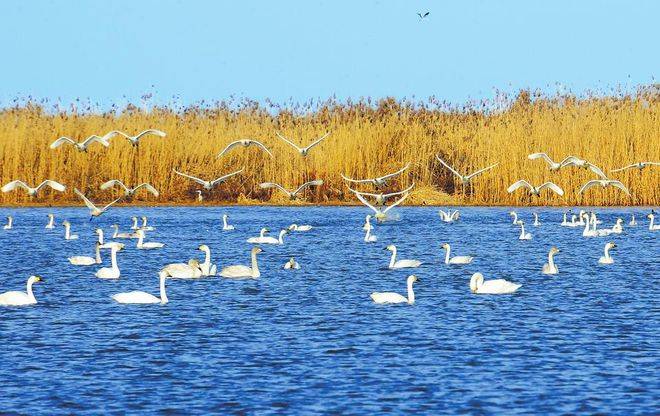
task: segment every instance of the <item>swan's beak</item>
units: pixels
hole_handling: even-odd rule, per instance
[[[92,216],[91,215],[89,221],[92,221],[94,217]]]

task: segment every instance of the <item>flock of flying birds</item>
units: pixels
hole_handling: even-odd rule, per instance
[[[114,300],[120,303],[166,303],[165,278],[188,279],[219,275],[226,278],[258,278],[260,274],[256,257],[262,250],[256,246],[251,249],[251,266],[242,265],[226,266],[217,274],[217,266],[211,263],[210,248],[204,244],[198,248],[207,255],[204,262],[193,259],[185,263],[172,263],[160,270],[160,298],[141,290],[113,295]],[[415,184],[399,191],[384,193],[381,189],[409,168],[409,163],[398,171],[374,178],[356,179],[341,175],[348,184],[371,185],[376,189],[370,192],[360,191],[347,186],[360,202],[372,210],[374,215],[367,215],[363,229],[366,233],[363,241],[370,243],[378,240],[373,232],[372,217],[379,223],[388,219],[388,212],[405,201]],[[571,166],[590,170],[600,178],[590,180],[579,189],[580,194],[595,186],[619,188],[629,195],[629,191],[620,181],[608,178],[600,168],[581,158],[569,156],[560,162],[554,162],[546,153],[535,153],[528,156],[530,160],[544,159],[553,172]],[[104,241],[103,230],[97,229],[98,240],[94,257],[75,256],[68,259],[72,265],[89,266],[102,263],[100,249],[110,249],[111,266],[99,269],[95,275],[102,279],[119,279],[120,272],[117,262],[117,252],[125,248],[123,243]],[[136,148],[141,138],[148,135],[167,137],[161,130],[149,129],[134,136],[115,130],[102,136],[92,135],[79,143],[67,137],[61,137],[51,144],[52,150],[67,143],[82,153],[94,142],[108,148],[111,139],[118,136],[125,137]],[[578,217],[574,215],[569,223],[566,213],[561,225],[569,227],[585,226],[583,237],[595,237],[621,233],[623,220],[619,219],[611,229],[597,229],[598,220],[595,215],[581,211]],[[131,232],[121,233],[118,225],[114,225],[113,239],[137,239],[136,248],[145,250],[162,248],[165,244],[151,241],[145,243],[146,233],[154,230],[143,216],[142,226],[138,226],[137,218],[133,217]],[[498,294],[515,292],[520,285],[501,279],[485,281],[481,273],[474,273],[469,286],[474,293]],[[32,291],[32,285],[42,280],[38,275],[28,278],[27,292],[7,292],[0,295],[0,306],[15,306],[36,304],[36,300]],[[2,192],[9,192],[21,188],[34,198],[46,186],[63,193],[67,187],[53,180],[46,180],[33,188],[18,179],[1,187]],[[391,292],[375,292],[370,297],[377,303],[414,303],[413,283],[419,280],[414,274],[407,279],[408,297]],[[246,242],[254,244],[284,244],[283,237],[292,232],[311,231],[312,225],[293,225],[280,231],[278,238],[267,236],[268,229],[263,228],[258,237],[251,237]],[[550,181],[537,187],[524,180],[518,180],[507,189],[510,193],[522,188],[537,197],[545,188],[563,196],[564,190]],[[157,197],[160,193],[147,182],[131,188],[115,178],[100,184],[100,189],[104,190],[118,186],[123,189],[125,197],[130,197],[142,188]],[[314,179],[291,191],[274,182],[262,182],[259,187],[279,189],[291,199],[296,199],[307,187],[323,185],[323,180]],[[495,164],[468,174],[463,174],[436,155],[437,160],[458,178],[464,189],[478,175],[495,168]],[[244,170],[240,169],[213,180],[205,180],[174,170],[175,174],[195,182],[207,191]],[[262,143],[252,138],[231,142],[218,155],[218,159],[234,148],[256,146],[272,158],[273,153]],[[75,187],[74,192],[90,211],[91,219],[104,213],[121,198],[102,206],[97,206]],[[397,248],[392,244],[385,248],[392,252],[389,267],[393,269],[417,267],[422,263],[416,260],[397,260]],[[277,132],[278,137],[292,147],[303,157],[328,137],[329,132],[302,148]],[[470,256],[450,256],[450,244],[444,244],[446,264],[468,264],[473,260]],[[557,273],[553,255],[559,252],[554,246],[542,271],[548,274]],[[610,171],[614,173],[629,169],[643,169],[649,166],[659,166],[659,162],[640,162]],[[457,221],[460,217],[458,210],[441,211],[440,216],[443,222]],[[520,240],[527,240],[533,237],[525,229],[523,223],[513,211],[513,224],[521,226]],[[74,240],[79,237],[71,232],[71,224],[64,220],[65,240]],[[611,263],[610,251],[616,245],[607,243],[601,264]],[[292,257],[283,267],[287,269],[297,269],[301,266]],[[654,225],[654,211],[647,216],[651,220],[649,230],[660,230],[660,225]],[[235,228],[228,223],[226,214],[223,218],[223,231],[230,231]],[[13,219],[10,215],[4,229],[13,229]],[[54,228],[54,216],[49,214],[48,230]],[[387,206],[387,200],[400,197]],[[536,213],[534,225],[540,225]],[[636,225],[634,217],[629,225]]]

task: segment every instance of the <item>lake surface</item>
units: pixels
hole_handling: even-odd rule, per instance
[[[214,208],[118,208],[91,222],[84,209],[0,209],[0,223],[8,213],[15,217],[14,230],[0,230],[0,291],[24,290],[27,276],[40,273],[46,282],[35,285],[37,306],[0,309],[0,412],[29,414],[80,413],[314,414],[453,413],[488,414],[659,414],[660,406],[659,232],[648,231],[647,209],[598,209],[601,228],[610,227],[619,215],[627,222],[634,211],[640,224],[611,237],[583,238],[581,228],[559,227],[563,211],[555,209],[518,209],[534,239],[521,242],[506,208],[464,208],[459,223],[442,223],[435,208],[398,208],[399,220],[375,226],[378,243],[364,244],[362,226],[368,210],[360,208],[296,208],[218,207]],[[207,243],[219,268],[233,264],[249,264],[249,245],[244,241],[267,225],[273,234],[292,223],[314,225],[311,232],[289,234],[283,246],[264,246],[260,259],[261,279],[229,281],[223,278],[167,281],[168,305],[119,305],[109,297],[119,291],[142,290],[158,295],[158,270],[167,263],[203,257],[197,245]],[[98,266],[76,267],[67,262],[69,255],[93,255],[97,225],[109,236],[113,222],[128,232],[131,215],[146,215],[156,230],[148,233],[147,240],[167,243],[163,250],[135,250],[133,239],[117,256],[122,279],[107,282],[93,277]],[[470,294],[469,277],[479,270],[487,279],[504,278],[524,285],[516,294],[494,296]],[[406,292],[405,281],[411,270],[422,280],[415,285],[416,305],[375,305],[368,296],[375,291]],[[388,270],[387,244],[397,244],[400,257],[424,261],[419,269]],[[452,255],[476,255],[470,266],[445,266],[442,242],[452,243]],[[546,277],[540,271],[553,244],[562,250],[556,258],[560,274]],[[597,264],[607,240],[619,245],[612,253],[616,263],[606,266]],[[64,241],[61,222],[68,218],[80,240]],[[236,231],[222,232],[221,214],[228,213]],[[294,271],[281,269],[290,256],[295,256],[302,269]],[[55,213],[58,226],[53,231],[44,229],[49,211]],[[532,227],[531,211],[540,213],[541,227]]]

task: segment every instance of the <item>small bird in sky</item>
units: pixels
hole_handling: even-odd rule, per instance
[[[422,14],[423,13],[417,13],[418,17],[419,15],[420,20],[425,19],[428,15],[429,17],[430,12],[428,11]]]

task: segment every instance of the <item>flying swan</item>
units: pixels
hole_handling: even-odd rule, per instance
[[[530,194],[534,196],[540,196],[541,191],[545,189],[549,189],[561,196],[564,196],[564,191],[560,187],[555,184],[551,182],[546,182],[541,185],[537,187],[533,186],[528,182],[524,180],[519,180],[508,187],[507,190],[508,193],[512,193],[521,187],[529,190]]]
[[[288,196],[290,200],[296,199],[298,194],[299,193],[306,188],[310,186],[319,186],[323,184],[323,180],[315,180],[304,183],[300,186],[294,191],[290,191],[286,189],[277,183],[267,182],[262,183],[258,186],[263,189],[275,188],[279,189],[283,192]]]
[[[400,199],[396,201],[391,205],[383,209],[377,208],[372,205],[368,202],[360,195],[356,193],[356,197],[366,206],[373,210],[375,214],[374,216],[378,222],[383,222],[387,217],[387,212],[402,203],[410,194],[404,194]]]
[[[282,135],[278,132],[276,132],[277,136],[284,141],[293,147],[304,157],[306,157],[311,149],[317,145],[322,141],[329,136],[329,132],[324,135],[320,138],[310,144],[306,147],[301,148]]]
[[[211,181],[206,181],[196,177],[183,173],[176,171],[178,170],[172,170],[177,174],[181,176],[192,180],[203,186],[205,190],[210,190],[217,185],[242,172],[245,169],[243,168],[239,170],[225,175]]]
[[[623,183],[617,180],[605,179],[600,180],[590,180],[580,188],[579,192],[580,194],[591,188],[595,186],[600,186],[606,188],[611,186],[623,190],[628,196],[630,193]]]
[[[78,143],[71,139],[67,137],[61,137],[51,144],[50,147],[51,149],[55,149],[64,144],[69,144],[74,146],[78,151],[83,152],[87,152],[87,148],[93,143],[97,142],[101,144],[105,147],[109,147],[109,142],[96,135],[91,135],[86,139],[82,142]]]
[[[444,166],[448,169],[455,175],[459,178],[463,186],[467,185],[471,180],[472,178],[497,166],[499,164],[497,163],[467,175],[463,175],[459,173],[459,172],[449,165],[438,156],[436,154],[436,159]]]
[[[384,205],[387,199],[396,196],[407,193],[415,186],[415,182],[407,188],[401,191],[384,194],[385,193],[369,193],[358,191],[348,187],[348,189],[357,195],[367,196],[374,197],[377,205]]]
[[[118,185],[124,190],[124,195],[129,198],[134,196],[134,195],[139,189],[143,188],[154,195],[155,197],[159,197],[159,192],[151,185],[148,183],[143,183],[133,188],[128,187],[124,183],[119,180],[110,180],[100,185],[100,189],[105,190]]]
[[[107,142],[112,138],[118,135],[122,136],[128,140],[132,145],[132,146],[136,147],[139,145],[139,141],[143,136],[148,135],[154,135],[160,137],[166,137],[166,133],[159,130],[153,129],[147,129],[138,134],[134,136],[131,136],[121,131],[115,130],[108,133],[104,135],[102,139]]]
[[[638,162],[640,163],[636,163],[617,169],[611,170],[612,173],[614,173],[629,169],[637,169],[641,171],[642,170],[648,166],[660,166],[660,162]]]
[[[94,217],[98,217],[108,210],[111,206],[120,200],[121,198],[116,199],[105,206],[101,208],[99,208],[84,195],[78,189],[74,188],[74,192],[84,203],[90,211],[90,216],[91,214],[90,220]]]
[[[10,182],[2,187],[1,190],[4,193],[12,191],[18,188],[22,188],[26,190],[29,196],[35,197],[40,190],[47,186],[48,186],[55,190],[60,192],[64,192],[66,188],[65,186],[55,181],[51,180],[45,180],[36,187],[32,188],[25,183],[19,180],[15,180]]]
[[[217,156],[217,158],[222,157],[225,153],[229,151],[233,148],[237,146],[250,147],[251,145],[255,145],[265,151],[271,158],[274,157],[265,145],[256,140],[250,139],[245,139],[241,140],[238,140],[231,143],[224,148]]]
[[[411,163],[407,163],[404,167],[397,171],[380,177],[365,179],[353,179],[348,177],[343,174],[340,175],[344,180],[355,183],[368,183],[372,184],[378,188],[386,186],[389,180],[394,177],[399,175],[404,172],[409,168],[410,164]]]

